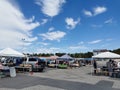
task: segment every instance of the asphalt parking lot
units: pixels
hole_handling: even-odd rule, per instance
[[[69,78],[66,79],[62,77],[59,77],[62,75],[56,76],[57,73],[58,75],[58,72],[63,72],[62,74],[65,74],[62,76],[66,77],[64,76],[67,75],[67,77],[69,77],[67,74],[69,74],[71,73],[72,76],[72,73],[77,71],[78,74],[78,71],[77,70],[81,71],[79,69],[69,70],[61,70],[53,69],[49,69],[48,71],[41,73],[39,73],[37,72],[32,75],[31,75],[28,73],[17,74],[17,76],[13,78],[7,77],[9,78],[1,78],[0,81],[0,90],[120,90],[119,88],[116,88],[112,87],[114,83],[114,81],[110,80],[110,81],[106,79],[107,80],[104,80],[102,79],[93,84],[94,81],[98,79],[94,79],[93,78],[93,83],[91,80],[91,83],[83,82],[80,80],[79,81],[75,80],[69,80]],[[53,74],[53,77],[50,76]],[[68,72],[66,74],[64,72]],[[78,79],[80,79],[79,76]],[[92,77],[94,78],[94,76]],[[117,81],[119,81],[118,79]],[[54,73],[51,73],[52,72]],[[75,76],[75,73],[74,74]]]
[[[94,85],[90,84],[83,83],[70,81],[62,80],[58,80],[47,78],[43,78],[30,76],[24,75],[18,75],[17,77],[13,78],[4,78],[0,80],[0,88],[1,88],[0,90],[4,89],[2,88],[7,89],[15,90],[18,89],[23,89],[23,90],[27,88],[29,88],[31,90],[33,89],[28,87],[36,86],[36,87],[40,85],[44,86],[44,89],[42,90],[46,90],[50,89],[47,87],[52,87],[53,89],[56,88],[56,90],[62,89],[65,90],[81,90],[79,89],[84,90],[120,90],[118,89],[112,88],[113,82],[107,81],[101,81],[98,83]],[[40,90],[42,89],[38,88],[36,89]]]

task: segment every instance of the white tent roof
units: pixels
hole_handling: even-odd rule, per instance
[[[62,56],[59,58],[68,59],[74,59],[72,57],[66,54]]]
[[[104,52],[97,55],[91,57],[93,58],[120,58],[120,55],[118,54],[117,54],[110,52]]]
[[[10,48],[7,48],[0,51],[0,56],[5,56],[18,57],[24,57],[24,54],[21,53],[17,51]]]

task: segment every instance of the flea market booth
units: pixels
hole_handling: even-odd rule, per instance
[[[58,66],[58,68],[67,68],[69,66],[74,62],[74,58],[73,58],[70,56],[66,54],[62,56],[57,59],[59,63]]]
[[[11,77],[15,77],[16,76],[16,72],[15,68],[16,58],[24,58],[25,56],[25,55],[13,49],[9,48],[6,48],[0,51],[0,76],[2,77],[6,76],[6,72],[8,76],[8,72],[9,73]]]
[[[102,72],[102,74],[109,75],[109,68],[113,69],[112,70],[112,73],[117,75],[116,76],[116,77],[120,77],[120,64],[119,66],[120,62],[120,55],[115,53],[109,52],[105,52],[101,53],[97,55],[92,56],[93,60],[96,60],[97,64],[97,68],[98,72]],[[109,66],[107,65],[111,60],[110,66],[111,64],[111,67],[107,67]]]
[[[59,58],[59,57],[55,55],[53,56],[48,57],[47,64],[48,67],[53,67],[54,68],[58,66],[58,63],[57,58]]]

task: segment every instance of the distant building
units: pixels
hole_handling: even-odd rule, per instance
[[[106,49],[96,49],[94,50],[93,51],[93,55],[96,55],[100,53],[110,51]]]

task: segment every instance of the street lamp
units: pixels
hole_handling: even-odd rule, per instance
[[[22,52],[24,55],[24,44],[25,38],[22,38],[23,43]]]
[[[23,43],[22,52],[24,55],[24,44],[25,38],[22,38]],[[25,56],[23,59],[23,71],[24,73],[24,68],[25,64],[24,66],[25,62]]]

